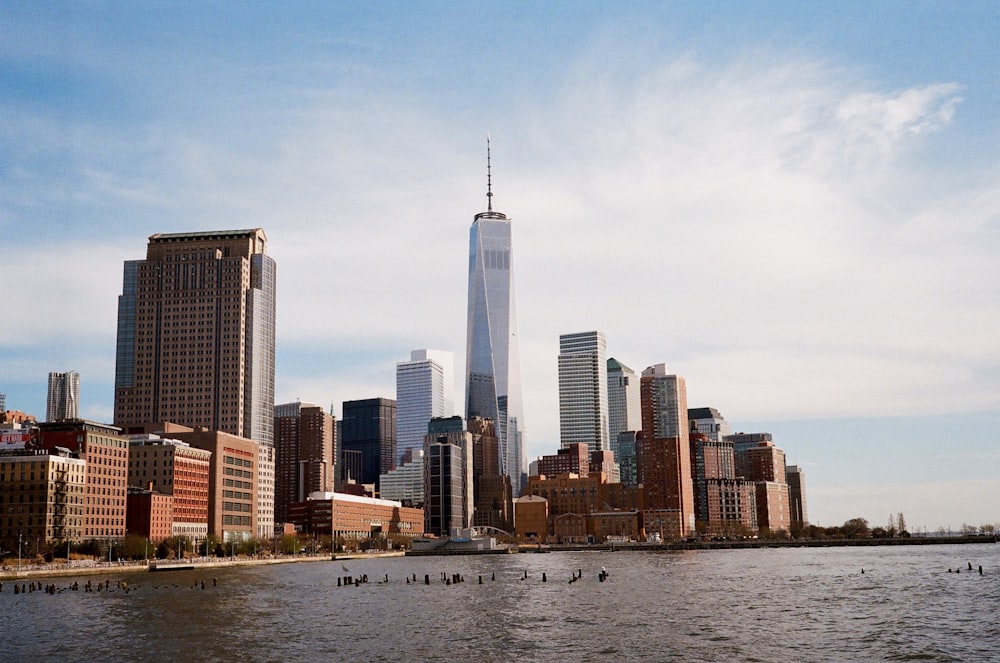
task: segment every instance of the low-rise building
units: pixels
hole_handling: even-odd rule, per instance
[[[172,536],[174,520],[174,497],[154,491],[151,487],[143,488],[129,485],[127,500],[126,528],[129,535],[140,536],[155,544]]]
[[[518,540],[529,541],[546,542],[549,533],[548,518],[548,500],[536,495],[527,495],[514,499],[514,512],[515,534]]]
[[[404,506],[396,501],[338,493],[313,493],[306,501],[289,504],[289,519],[301,532],[314,535],[356,540],[370,537],[374,535],[416,537],[423,535],[424,514],[423,510]]]

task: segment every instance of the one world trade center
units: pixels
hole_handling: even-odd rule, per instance
[[[481,417],[494,419],[498,439],[501,473],[509,475],[515,495],[519,495],[526,481],[523,408],[513,269],[511,224],[505,214],[493,210],[492,201],[491,171],[488,140],[487,145],[487,210],[475,215],[470,233],[466,375],[466,418]]]

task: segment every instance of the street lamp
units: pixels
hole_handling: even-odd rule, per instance
[[[23,532],[19,531],[18,540],[18,574],[21,570],[21,560],[22,538],[22,533]]]

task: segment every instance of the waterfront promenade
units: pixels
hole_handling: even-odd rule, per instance
[[[10,564],[10,560],[0,568],[0,581],[47,577],[59,577],[134,573],[152,571],[160,572],[178,570],[236,567],[325,561],[364,558],[395,557],[404,555],[402,551],[373,553],[342,553],[333,558],[328,554],[309,554],[228,558],[210,557],[191,557],[182,559],[99,562],[88,560],[75,560],[68,563],[22,564],[19,570],[16,564]]]

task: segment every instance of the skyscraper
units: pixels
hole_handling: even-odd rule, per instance
[[[466,377],[466,420],[479,417],[492,419],[496,424],[502,474],[509,475],[515,493],[520,493],[526,481],[524,424],[514,286],[511,224],[505,214],[492,210],[491,172],[488,141],[488,170],[487,211],[476,214],[470,232]]]
[[[344,402],[340,427],[341,435],[341,447],[344,452],[357,451],[362,453],[361,477],[353,477],[358,483],[380,485],[380,475],[396,468],[396,429],[397,413],[395,400],[379,397]]]
[[[275,406],[275,518],[278,523],[288,522],[288,504],[305,501],[312,492],[333,492],[335,475],[335,419],[321,407],[310,403],[294,402]]]
[[[693,532],[695,527],[694,499],[688,430],[686,385],[683,377],[668,374],[666,364],[658,364],[644,369],[641,379],[641,400],[643,425],[641,451],[638,455],[639,481],[644,484],[647,528],[657,531],[669,538],[682,538]],[[657,524],[649,527],[650,522]]]
[[[167,421],[190,427],[201,427],[253,440],[258,446],[257,536],[270,537],[274,530],[274,436],[275,261],[265,254],[266,237],[262,229],[252,229],[151,235],[145,260],[125,261],[123,291],[119,299],[114,424],[125,427]]]
[[[438,536],[449,536],[453,530],[467,528],[472,525],[474,503],[472,434],[466,430],[444,433],[429,433],[425,436],[424,457],[425,531]]]
[[[396,449],[399,458],[409,450],[422,450],[428,423],[432,418],[452,416],[454,408],[454,353],[437,350],[421,349],[411,351],[410,361],[397,363],[396,370],[397,432]]]
[[[641,414],[639,380],[634,371],[614,358],[608,358],[607,363],[607,382],[609,438],[613,447],[618,434],[628,431],[637,431],[642,429]]]
[[[603,333],[596,331],[560,335],[560,352],[558,359],[559,403],[561,448],[577,443],[587,445],[589,451],[599,451],[610,450],[608,419],[609,415],[606,341]]]
[[[46,421],[50,422],[65,419],[78,419],[78,415],[80,375],[76,372],[71,371],[66,373],[50,372],[48,378],[48,388]]]

